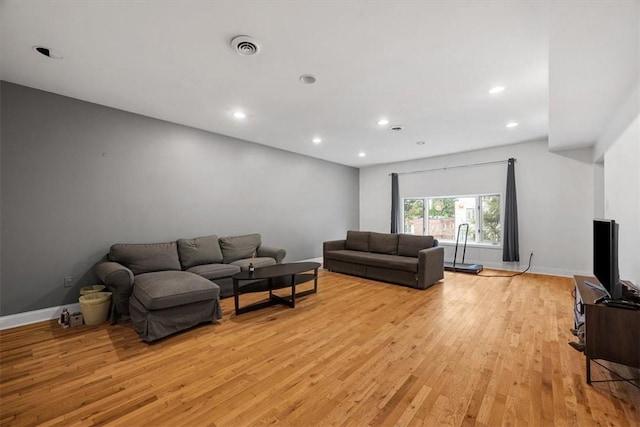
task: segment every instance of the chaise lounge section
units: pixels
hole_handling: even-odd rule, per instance
[[[424,289],[436,283],[444,278],[444,248],[438,246],[438,241],[431,236],[417,236],[413,235],[380,233],[364,231],[348,231],[346,239],[342,240],[327,241],[323,243],[323,256],[324,268],[328,270],[402,285],[420,289]]]
[[[248,268],[250,263],[257,267],[282,263],[286,253],[284,249],[262,245],[260,233],[219,238],[214,235],[163,243],[145,244],[114,244],[110,249],[108,260],[98,263],[95,268],[98,278],[113,294],[112,323],[121,315],[130,315],[133,327],[144,341],[150,342],[205,322],[211,322],[221,318],[220,297],[233,295],[232,275]]]

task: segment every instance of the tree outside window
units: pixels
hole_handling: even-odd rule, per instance
[[[500,207],[500,199],[498,195],[482,196],[482,243],[490,243],[496,245],[500,244],[501,238]]]
[[[422,235],[424,230],[424,199],[404,199],[404,233]]]

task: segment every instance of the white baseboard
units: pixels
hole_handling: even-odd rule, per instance
[[[0,330],[8,329],[40,322],[59,318],[62,311],[65,307],[71,313],[80,312],[80,307],[79,303],[74,303],[61,306],[47,308],[0,317]]]
[[[540,267],[532,265],[528,272],[537,274],[557,276],[572,277],[575,275],[583,275],[588,276],[593,275],[589,272],[581,272],[573,270]],[[507,271],[518,272],[524,271],[527,267],[527,262],[512,263],[498,262],[500,263],[466,261],[469,263],[473,263],[482,264],[484,268]],[[323,258],[321,257],[309,259],[294,262],[316,262],[323,263]]]
[[[541,267],[532,265],[530,269],[526,272],[531,273],[546,275],[569,277],[573,277],[575,275],[584,275],[588,276],[592,273],[579,272],[579,271],[562,269]],[[527,262],[521,262],[519,263],[508,263],[504,262],[498,263],[484,262],[478,262],[478,264],[482,264],[484,268],[507,271],[520,272],[524,271],[527,267]]]

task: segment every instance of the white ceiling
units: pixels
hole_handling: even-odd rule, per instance
[[[188,1],[38,1],[0,0],[0,76],[3,80],[352,166],[361,166],[441,155],[549,137],[551,148],[557,150],[591,145],[601,136],[608,119],[638,79],[638,1],[481,1]],[[259,40],[263,48],[257,56],[243,57],[231,50],[229,42],[235,35],[249,34]],[[47,59],[31,50],[34,44],[53,48],[64,57],[60,60]],[[406,129],[393,133],[376,123],[381,116]],[[297,79],[306,72],[316,76],[317,83],[305,86]],[[502,94],[490,95],[487,90],[497,84],[508,87]],[[234,110],[243,109],[248,116],[242,122],[231,117]],[[310,142],[315,135],[324,138],[319,146]],[[508,121],[518,121],[519,127],[505,129]]]

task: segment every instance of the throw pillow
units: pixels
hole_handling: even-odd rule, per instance
[[[261,244],[261,234],[248,234],[250,235],[233,236],[220,238],[220,246],[222,250],[223,258],[224,263],[230,263],[236,260],[250,258],[256,254],[257,249]]]
[[[222,263],[223,257],[219,243],[219,237],[214,235],[190,239],[180,239],[177,241],[181,264],[184,270],[188,269],[195,266],[209,264]]]

